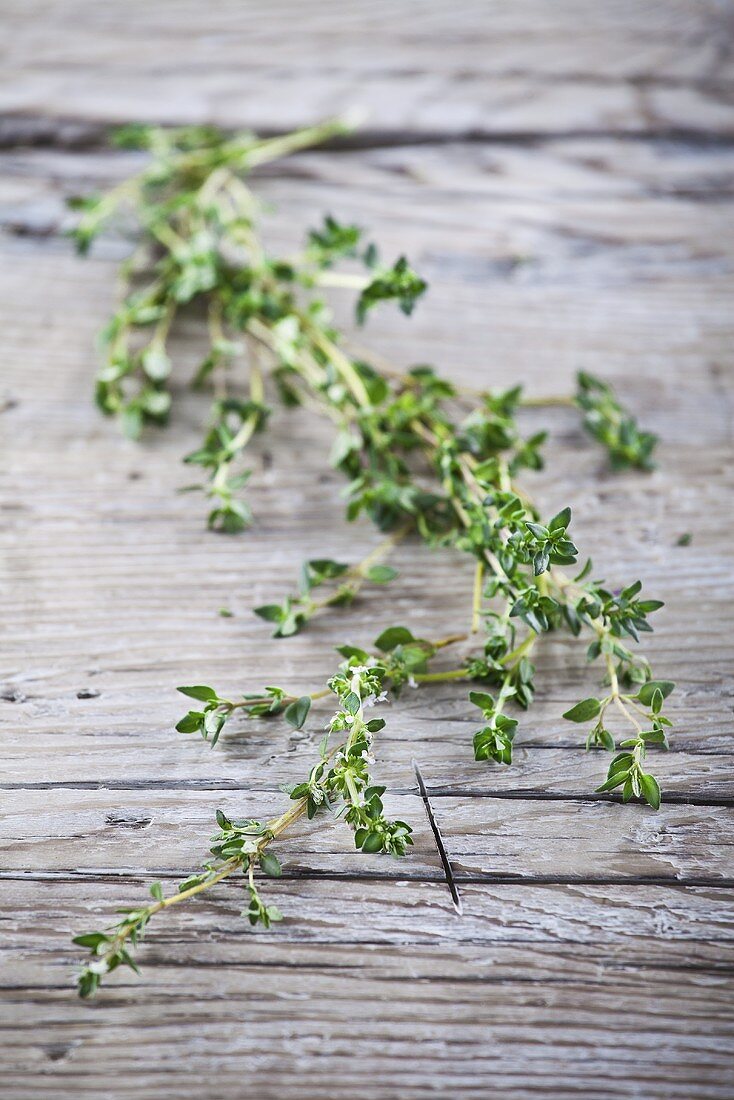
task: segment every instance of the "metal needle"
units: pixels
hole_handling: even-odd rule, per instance
[[[413,759],[412,763],[418,786],[426,811],[427,817],[432,830],[456,913],[461,916],[463,912],[463,904],[456,884],[451,866],[426,788],[417,760]]]

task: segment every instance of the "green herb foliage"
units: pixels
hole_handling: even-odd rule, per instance
[[[468,395],[425,364],[402,372],[353,354],[319,294],[327,286],[353,288],[357,321],[389,299],[408,315],[427,286],[403,256],[385,265],[359,228],[328,217],[307,233],[302,253],[287,257],[270,256],[257,233],[258,201],[242,178],[254,167],[342,132],[338,121],[270,140],[197,128],[127,127],[118,143],[150,150],[150,162],[140,174],[105,195],[83,201],[75,238],[81,252],[123,208],[133,212],[141,232],[138,247],[123,269],[126,291],[105,332],[105,356],[96,387],[101,410],[119,416],[130,435],[169,416],[171,405],[169,335],[182,310],[205,310],[211,344],[191,383],[213,393],[202,442],[185,460],[206,475],[195,487],[208,496],[210,528],[237,533],[253,519],[241,492],[250,472],[242,467],[242,454],[254,436],[266,430],[273,401],[317,412],[335,424],[330,464],[346,477],[346,520],[365,514],[388,537],[356,566],[325,557],[305,562],[297,591],[254,610],[282,640],[304,629],[314,614],[351,603],[365,584],[384,585],[398,575],[383,559],[406,536],[468,555],[475,575],[468,627],[435,642],[415,637],[408,624],[383,628],[370,652],[347,644],[337,647],[342,659],[329,682],[304,695],[274,685],[230,699],[203,683],[179,688],[195,704],[176,725],[181,733],[197,733],[214,746],[232,716],[259,719],[280,715],[293,729],[303,728],[315,703],[328,696],[338,700],[318,757],[308,774],[289,792],[292,805],[272,821],[231,820],[219,810],[209,859],[168,898],[156,883],[150,904],[124,913],[115,927],[76,938],[91,954],[78,983],[82,996],[94,994],[102,977],[122,965],[135,968],[132,952],[153,916],[237,873],[244,876],[247,921],[267,928],[282,915],[259,895],[262,877],[279,877],[280,863],[271,846],[297,818],[331,812],[347,821],[359,851],[402,856],[411,844],[411,826],[385,816],[382,788],[372,780],[373,742],[385,722],[370,709],[406,687],[456,680],[475,684],[466,702],[482,723],[472,737],[476,761],[510,765],[519,718],[507,708],[528,709],[535,694],[534,648],[546,633],[562,631],[585,638],[587,660],[600,663],[604,691],[574,704],[564,715],[571,722],[592,723],[586,745],[616,753],[598,792],[640,798],[657,810],[661,789],[644,762],[649,747],[667,748],[663,703],[674,685],[654,678],[648,662],[630,648],[662,603],[642,597],[638,580],[617,591],[593,576],[590,560],[579,570],[570,506],[544,518],[517,478],[542,466],[545,431],[524,437],[520,423],[522,388]],[[613,464],[649,468],[655,439],[626,414],[607,384],[582,373],[575,401],[584,412],[586,426],[608,451]],[[434,667],[445,647],[466,643],[453,668]],[[615,715],[631,732],[618,743],[611,716]],[[240,376],[246,363],[249,393],[242,395]],[[352,270],[334,270],[345,260]]]
[[[580,372],[577,377],[578,388],[575,400],[578,406],[584,413],[584,425],[591,434],[607,448],[614,468],[635,467],[645,470],[653,469],[652,453],[657,443],[657,437],[652,433],[640,430],[635,419],[627,413],[618,401],[610,385],[586,372]]]

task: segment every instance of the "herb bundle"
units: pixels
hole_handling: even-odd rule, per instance
[[[282,915],[262,899],[258,875],[278,877],[282,868],[270,846],[299,818],[329,811],[347,821],[358,850],[403,855],[411,842],[411,826],[384,816],[383,789],[371,780],[374,741],[386,722],[371,710],[405,688],[457,680],[472,684],[467,703],[479,714],[473,746],[475,760],[510,764],[518,720],[512,709],[528,709],[535,692],[534,649],[545,633],[562,630],[586,639],[586,658],[601,665],[602,691],[575,704],[563,717],[590,727],[585,746],[615,753],[599,792],[620,790],[623,801],[640,797],[657,810],[661,789],[646,767],[649,746],[667,747],[664,702],[674,685],[654,678],[647,660],[631,648],[662,603],[642,597],[639,580],[615,590],[595,576],[590,559],[580,568],[568,507],[545,519],[518,481],[522,471],[540,469],[545,431],[524,439],[518,423],[523,389],[474,393],[460,390],[427,365],[399,372],[361,350],[358,356],[334,324],[321,292],[330,286],[354,289],[359,323],[381,302],[391,301],[409,315],[427,286],[405,257],[386,263],[358,227],[328,217],[308,234],[300,254],[271,256],[257,231],[259,203],[243,178],[258,165],[340,134],[345,125],[337,120],[281,137],[227,136],[214,129],[127,127],[117,134],[118,145],[148,149],[151,158],[142,172],[108,193],[75,202],[82,215],[73,233],[82,253],[111,220],[133,215],[139,243],[122,269],[123,297],[103,335],[105,353],[95,391],[101,411],[119,416],[130,436],[168,419],[171,407],[169,335],[182,311],[205,311],[210,346],[191,383],[211,395],[201,445],[184,459],[203,473],[194,487],[206,497],[209,527],[236,534],[253,520],[242,491],[250,475],[243,458],[253,436],[266,431],[273,400],[327,417],[335,428],[330,463],[346,477],[347,520],[366,514],[387,538],[358,564],[318,558],[304,563],[297,591],[254,610],[283,639],[305,629],[314,615],[351,602],[364,584],[389,584],[398,572],[385,561],[394,545],[407,536],[467,554],[474,566],[473,598],[467,621],[442,639],[416,638],[408,625],[387,626],[369,649],[339,645],[340,661],[329,681],[303,697],[275,685],[230,700],[204,684],[178,688],[196,703],[177,724],[181,733],[197,733],[214,745],[231,719],[280,716],[295,729],[304,726],[314,702],[327,697],[337,700],[318,758],[307,775],[289,791],[291,805],[272,821],[231,820],[219,810],[208,861],[168,898],[155,883],[150,904],[125,911],[116,927],[75,938],[91,954],[78,982],[83,997],[95,993],[102,976],[122,965],[137,968],[131,953],[153,915],[208,889],[234,873],[244,874],[249,923],[268,926]],[[608,452],[612,465],[649,469],[656,438],[638,427],[607,384],[583,372],[574,398],[588,430]],[[436,659],[460,642],[462,654],[449,669]],[[618,744],[612,715],[628,730]]]

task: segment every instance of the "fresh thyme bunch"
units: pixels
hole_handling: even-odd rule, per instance
[[[155,913],[209,888],[236,871],[244,872],[252,925],[281,919],[277,908],[261,902],[255,873],[280,874],[280,866],[269,846],[299,817],[330,808],[350,824],[358,850],[402,855],[411,842],[409,825],[383,817],[382,790],[371,782],[372,741],[385,722],[365,716],[365,708],[404,687],[456,680],[474,684],[467,701],[482,717],[473,739],[474,759],[509,764],[518,722],[507,706],[530,707],[535,692],[533,654],[540,637],[555,630],[586,637],[586,657],[602,666],[600,697],[583,699],[564,714],[569,721],[591,723],[586,747],[617,751],[612,713],[629,727],[599,792],[620,788],[623,801],[639,796],[657,809],[661,790],[644,763],[649,746],[667,747],[663,703],[674,685],[653,678],[648,662],[630,648],[662,603],[642,598],[638,580],[617,591],[593,576],[591,560],[579,569],[569,507],[545,518],[517,481],[524,471],[541,468],[545,431],[524,438],[518,420],[523,390],[467,394],[424,364],[401,373],[363,352],[354,355],[344,334],[335,328],[320,292],[328,285],[355,289],[358,322],[381,301],[392,300],[408,315],[427,286],[404,257],[385,265],[357,227],[326,217],[296,256],[274,257],[266,251],[257,232],[258,203],[242,176],[267,161],[341,133],[339,120],[270,140],[196,129],[125,128],[117,141],[149,149],[151,160],[142,173],[103,196],[83,200],[75,238],[83,252],[111,218],[133,212],[140,243],[123,269],[124,296],[105,333],[105,357],[97,381],[97,402],[105,413],[119,415],[130,435],[167,418],[171,408],[169,334],[181,310],[204,309],[208,320],[209,350],[191,382],[213,392],[203,442],[185,461],[204,470],[211,528],[236,533],[252,520],[241,490],[250,474],[240,460],[252,437],[266,429],[274,396],[287,408],[301,406],[329,419],[335,427],[330,463],[347,477],[346,519],[367,515],[388,537],[356,565],[325,558],[305,562],[298,592],[254,610],[284,639],[305,628],[314,615],[353,601],[364,583],[388,584],[398,573],[383,560],[400,539],[415,536],[434,549],[450,548],[470,556],[475,574],[468,625],[436,643],[421,640],[405,624],[384,629],[371,652],[352,646],[338,647],[342,662],[326,685],[300,697],[274,685],[230,700],[205,684],[178,689],[198,703],[176,726],[215,744],[230,718],[281,715],[293,728],[304,726],[313,702],[334,693],[339,702],[312,770],[291,792],[292,806],[271,822],[231,821],[219,812],[209,862],[168,899],[156,884],[151,905],[125,912],[117,927],[76,938],[93,955],[79,982],[82,995],[94,993],[102,975],[133,962],[130,951]],[[575,397],[550,401],[579,405],[587,428],[607,450],[613,464],[650,468],[655,437],[639,429],[607,384],[582,373]],[[444,647],[460,642],[464,644],[454,668],[431,667]],[[243,399],[240,375],[245,365],[250,393]],[[342,259],[364,271],[334,271]],[[336,733],[346,736],[334,749],[328,746]]]

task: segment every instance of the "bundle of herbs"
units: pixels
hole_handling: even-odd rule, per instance
[[[585,745],[615,754],[598,792],[620,791],[623,802],[638,797],[657,810],[662,794],[646,762],[648,747],[666,748],[669,721],[661,709],[674,684],[654,678],[647,659],[631,649],[661,602],[643,597],[639,580],[615,590],[596,577],[590,559],[582,565],[571,532],[571,507],[545,518],[517,480],[524,470],[540,469],[545,431],[524,439],[517,420],[524,398],[520,385],[504,392],[460,390],[428,365],[401,372],[360,350],[335,326],[321,293],[330,287],[354,289],[359,324],[380,303],[391,301],[409,315],[427,286],[405,257],[385,263],[359,227],[326,216],[295,256],[272,256],[258,233],[259,202],[244,180],[252,168],[341,134],[346,124],[336,120],[280,137],[233,136],[207,128],[126,127],[115,136],[119,146],[146,149],[150,155],[144,170],[105,194],[75,201],[81,215],[73,234],[82,253],[109,223],[134,217],[137,246],[122,267],[123,296],[103,335],[104,355],[95,395],[103,413],[119,416],[126,432],[135,438],[147,423],[164,424],[171,411],[169,335],[184,311],[205,311],[210,346],[191,383],[209,397],[201,443],[184,461],[202,472],[194,488],[206,497],[208,527],[232,535],[253,521],[243,490],[250,476],[243,457],[253,437],[266,431],[273,401],[312,412],[334,423],[331,464],[346,477],[346,520],[365,514],[387,536],[377,549],[356,564],[325,558],[305,561],[297,591],[254,610],[281,640],[304,630],[313,616],[352,602],[363,585],[389,585],[398,574],[385,560],[398,541],[409,537],[469,555],[475,575],[468,625],[448,623],[446,636],[434,640],[414,636],[410,623],[386,626],[368,650],[343,643],[332,677],[305,696],[271,685],[230,700],[203,683],[177,689],[194,703],[176,727],[215,744],[230,721],[279,716],[293,728],[302,728],[315,701],[328,697],[335,708],[313,766],[293,788],[282,814],[270,820],[232,820],[219,810],[207,862],[167,897],[156,882],[150,903],[123,912],[116,926],[75,937],[91,954],[78,979],[81,996],[93,995],[105,975],[122,965],[136,969],[132,951],[156,913],[194,897],[234,874],[244,875],[248,921],[268,927],[282,915],[261,897],[261,878],[282,873],[273,845],[302,815],[343,817],[360,851],[402,856],[411,844],[411,825],[385,816],[382,787],[371,776],[376,739],[385,722],[379,706],[405,688],[454,681],[470,684],[467,703],[478,719],[472,749],[476,761],[510,765],[520,710],[530,707],[535,691],[534,650],[545,634],[561,630],[586,639],[584,659],[600,665],[601,691],[568,709],[564,718],[590,727]],[[584,373],[566,403],[578,405],[586,428],[608,452],[612,465],[650,469],[655,440],[622,408],[609,384]],[[437,656],[462,642],[454,667],[434,667]]]

